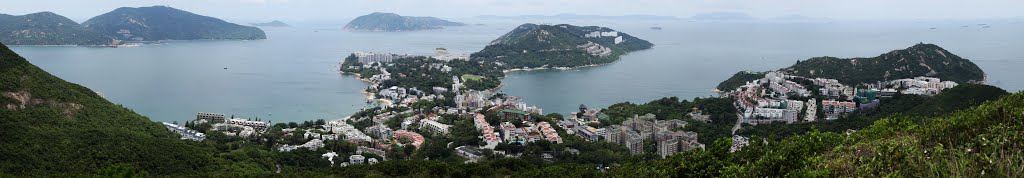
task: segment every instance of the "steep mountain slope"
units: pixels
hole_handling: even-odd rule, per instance
[[[126,164],[132,167],[158,174],[187,174],[202,171],[214,162],[210,151],[193,143],[179,140],[160,125],[123,107],[110,102],[85,87],[67,82],[52,75],[31,64],[5,46],[0,45],[0,173],[19,176],[52,176],[56,177],[88,175],[116,164]]]
[[[0,14],[0,42],[11,45],[85,45],[92,46],[115,45],[119,42],[110,37],[94,32],[67,18],[51,12],[41,12],[19,16]]]
[[[407,31],[427,30],[436,29],[440,29],[446,26],[463,26],[463,23],[453,22],[433,17],[420,17],[402,16],[392,13],[384,13],[377,12],[358,17],[345,25],[344,29],[352,31],[377,31],[384,32]]]
[[[645,40],[634,37],[630,35],[607,28],[594,26],[553,25],[524,24],[494,40],[480,52],[472,54],[472,58],[500,62],[504,63],[507,68],[564,67],[573,67],[614,62],[622,55],[634,51],[652,48],[653,44]]]
[[[123,7],[87,20],[83,25],[97,32],[123,40],[134,41],[184,40],[218,39],[241,40],[266,39],[265,33],[260,28],[239,25],[211,17],[204,16],[165,6],[154,6],[152,7],[141,7],[137,8]]]
[[[962,58],[934,44],[918,44],[906,49],[893,51],[872,58],[854,58],[846,59],[831,57],[822,57],[812,58],[798,63],[782,70],[795,75],[809,77],[819,77],[837,79],[843,83],[850,84],[871,83],[879,81],[926,76],[936,77],[945,80],[950,80],[961,83],[981,82],[985,80],[985,73],[976,65],[967,59]]]

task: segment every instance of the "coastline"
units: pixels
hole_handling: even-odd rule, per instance
[[[360,92],[368,96],[365,98],[368,100],[374,100],[380,103],[384,103],[386,105],[384,106],[389,106],[393,105],[394,101],[388,100],[389,99],[378,98],[372,93],[366,90],[367,89],[362,89]],[[355,77],[359,80],[367,83],[372,85],[373,83],[367,79],[363,78],[362,78],[361,74],[357,73],[347,72],[338,70],[344,75],[355,75]]]

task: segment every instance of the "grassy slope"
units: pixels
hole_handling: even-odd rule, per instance
[[[158,174],[172,174],[191,173],[202,167],[208,167],[211,163],[211,153],[198,146],[177,139],[160,125],[123,107],[110,102],[85,87],[67,82],[52,75],[31,64],[5,46],[0,45],[0,91],[4,95],[0,101],[0,160],[0,172],[15,175],[74,175],[89,174],[117,163],[126,163],[134,167]],[[23,103],[8,96],[13,92],[31,94],[32,102],[22,109],[12,109],[4,106],[11,105],[17,106]]]

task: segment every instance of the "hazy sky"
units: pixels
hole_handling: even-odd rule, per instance
[[[273,20],[298,21],[334,20],[349,19],[372,12],[392,12],[404,15],[445,17],[451,18],[470,17],[480,15],[550,15],[564,13],[592,15],[621,15],[638,14],[689,17],[699,13],[718,12],[742,12],[758,18],[771,18],[795,14],[819,18],[868,20],[879,19],[967,19],[1024,17],[1024,0],[0,0],[0,13],[18,15],[42,11],[51,11],[81,22],[91,17],[125,6],[133,7],[159,5],[166,5],[200,14],[236,21],[248,22]]]

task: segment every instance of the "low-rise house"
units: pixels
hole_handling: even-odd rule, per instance
[[[324,144],[322,140],[318,139],[313,139],[301,145],[283,145],[279,147],[278,151],[283,152],[288,152],[293,151],[300,148],[305,148],[311,150],[316,150],[324,147]]]
[[[166,129],[181,136],[180,139],[184,140],[201,141],[205,139],[206,135],[203,133],[187,128],[178,125],[165,122],[162,122]]]

